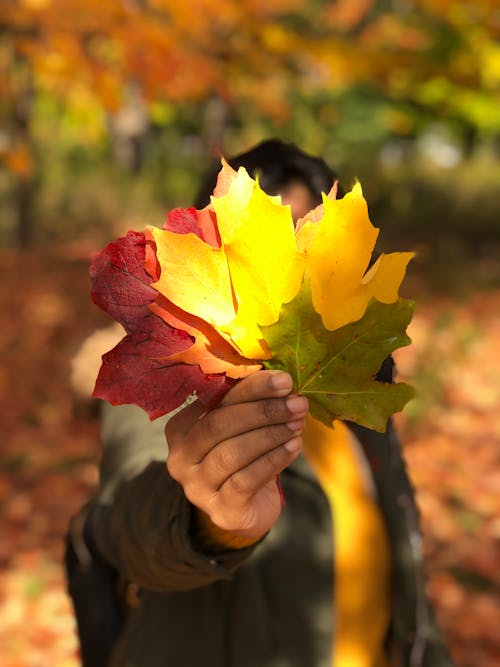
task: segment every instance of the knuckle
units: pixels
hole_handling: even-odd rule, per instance
[[[221,498],[217,497],[217,502],[212,503],[207,507],[206,512],[214,524],[219,527],[226,530],[230,530],[235,523],[235,513],[227,503],[223,503]]]
[[[249,493],[251,489],[248,478],[244,471],[238,471],[229,477],[226,484],[231,492],[237,495],[245,495]]]
[[[274,422],[278,420],[283,417],[282,401],[278,399],[268,399],[261,402],[262,412],[266,421],[270,422]]]
[[[204,507],[211,495],[211,491],[209,485],[201,474],[199,466],[194,466],[188,473],[181,485],[182,485],[185,495],[192,504],[200,508]]]
[[[222,430],[221,419],[221,415],[219,410],[213,412],[208,414],[203,420],[202,428],[205,439],[212,441],[218,441],[221,437]]]
[[[275,426],[268,427],[267,430],[268,437],[271,443],[276,446],[283,444],[290,439],[290,429],[285,425],[273,425]]]
[[[196,472],[197,466],[189,466],[182,458],[182,456],[176,453],[169,453],[166,460],[166,468],[171,477],[182,486],[187,496],[186,490],[190,489],[190,495],[193,495],[196,485]]]
[[[164,431],[167,442],[174,443],[179,435],[180,430],[179,423],[180,423],[179,419],[179,413],[169,419],[166,424]]]
[[[169,451],[166,460],[166,466],[169,473],[172,478],[178,481],[179,471],[178,458],[179,458],[175,451]]]
[[[288,459],[286,452],[282,447],[276,447],[276,448],[266,453],[263,458],[263,461],[266,466],[268,470],[270,475],[274,475],[281,471],[281,470],[286,463]]]
[[[183,487],[184,493],[186,497],[189,501],[195,505],[198,505],[199,489],[199,485],[191,479],[187,481],[182,485]]]
[[[217,471],[223,473],[231,472],[237,468],[237,456],[234,448],[227,446],[219,446],[214,448],[212,454],[213,460],[213,464]]]
[[[224,407],[239,402],[247,400],[250,393],[251,393],[250,386],[251,376],[242,379],[233,386],[220,402],[220,405]]]

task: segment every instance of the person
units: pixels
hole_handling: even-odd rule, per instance
[[[262,370],[236,383],[218,406],[207,412],[198,400],[152,423],[139,407],[102,405],[102,453],[99,490],[72,525],[68,545],[69,592],[73,595],[82,644],[83,664],[87,666],[136,667],[327,667],[447,667],[452,664],[435,623],[426,593],[416,504],[392,421],[384,434],[340,421],[330,430],[310,417],[306,398],[293,392],[291,376],[284,372]],[[328,192],[337,175],[323,161],[279,140],[269,140],[228,161],[234,168],[245,166],[269,194],[279,194],[290,206],[295,220],[321,202],[321,192]],[[218,166],[212,167],[194,205],[205,206],[214,186]],[[379,370],[378,379],[391,382],[395,364],[388,358]],[[94,559],[96,572],[90,580],[84,569]]]

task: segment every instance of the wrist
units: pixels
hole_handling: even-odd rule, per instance
[[[194,507],[192,520],[193,528],[193,537],[197,546],[205,553],[215,553],[223,549],[242,549],[251,546],[259,541],[264,535],[252,536],[243,535],[221,528],[214,523],[207,514],[198,508]]]

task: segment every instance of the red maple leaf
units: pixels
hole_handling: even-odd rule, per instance
[[[195,207],[173,209],[168,213],[166,221],[163,226],[163,230],[175,232],[179,234],[192,233],[213,247],[220,247],[220,238],[216,222],[215,213],[211,207],[208,206],[201,210],[197,210]]]
[[[150,306],[157,297],[157,291],[150,286],[151,278],[145,269],[146,239],[144,234],[130,231],[125,237],[121,237],[104,248],[94,259],[90,268],[92,287],[92,297],[95,303],[124,326],[127,334],[113,349],[104,355],[93,395],[106,400],[114,405],[133,403],[144,409],[152,420],[180,406],[194,392],[207,407],[216,405],[235,382],[223,374],[207,375],[198,367],[164,359],[193,345],[193,339],[185,332],[171,326],[151,311]]]
[[[144,234],[130,230],[125,237],[121,237],[109,244],[95,256],[89,270],[92,287],[92,298],[94,303],[116,320],[121,323],[128,333],[135,331],[140,325],[143,318],[150,314],[149,305],[156,299],[157,291],[150,286],[151,278],[144,268],[145,260],[145,247],[146,243]]]

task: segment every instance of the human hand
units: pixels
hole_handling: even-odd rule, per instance
[[[259,371],[242,380],[231,389],[217,408],[208,413],[199,401],[188,406],[168,421],[165,431],[169,447],[167,465],[170,475],[181,484],[187,497],[192,504],[208,516],[215,526],[250,541],[258,539],[273,526],[281,511],[281,495],[275,477],[298,456],[302,447],[301,435],[308,406],[307,398],[291,394],[292,378],[286,373],[278,371]]]

